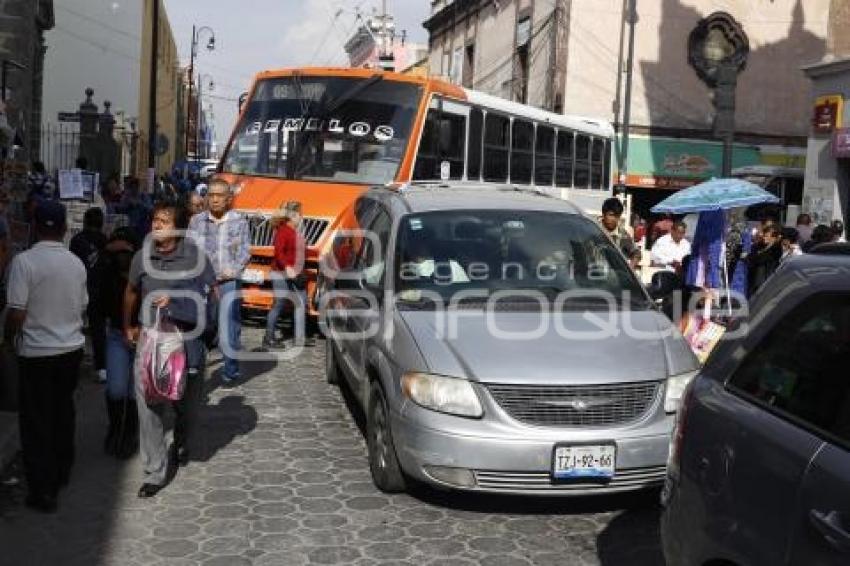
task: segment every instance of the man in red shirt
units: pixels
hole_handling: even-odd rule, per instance
[[[272,265],[272,284],[276,295],[273,305],[267,316],[266,332],[262,344],[264,349],[283,346],[283,342],[275,339],[275,329],[286,300],[292,300],[294,307],[294,341],[296,346],[315,346],[315,340],[305,337],[306,305],[306,287],[304,277],[302,272],[306,248],[305,242],[298,230],[302,217],[301,202],[289,201],[283,207],[282,221],[277,228],[274,239],[274,257]],[[285,297],[283,293],[291,293]]]

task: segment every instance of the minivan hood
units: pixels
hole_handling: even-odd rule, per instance
[[[671,328],[669,320],[659,313],[651,310],[613,313],[590,313],[574,312],[552,313],[544,331],[528,340],[494,335],[488,328],[488,318],[482,311],[458,311],[455,337],[450,336],[447,329],[452,326],[445,321],[455,315],[430,311],[404,311],[400,314],[421,352],[430,373],[461,377],[481,382],[508,384],[599,384],[632,381],[660,380],[677,373],[694,369],[695,360],[676,330],[665,339],[662,330]],[[489,319],[501,333],[533,332],[541,324],[541,314],[537,312],[496,312],[490,314]],[[559,331],[554,317],[560,317],[564,328],[573,333],[599,333],[605,328],[605,336],[592,339],[574,339]],[[625,332],[626,327],[653,336],[636,338]],[[596,314],[608,324],[592,322]]]

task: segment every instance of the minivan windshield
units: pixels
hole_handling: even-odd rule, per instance
[[[416,111],[421,97],[421,88],[414,84],[385,80],[379,75],[368,78],[323,77],[294,75],[289,77],[268,79],[259,82],[242,116],[223,162],[222,171],[231,173],[330,182],[366,184],[384,184],[394,180],[407,145]]]
[[[447,303],[459,292],[472,290],[485,297],[501,292],[509,302],[525,296],[545,297],[550,304],[555,304],[560,296],[564,305],[593,303],[614,304],[631,309],[644,309],[650,307],[645,291],[619,251],[593,222],[581,215],[542,211],[465,210],[431,212],[404,216],[400,222],[396,250],[396,295],[400,302],[420,302],[436,294]]]

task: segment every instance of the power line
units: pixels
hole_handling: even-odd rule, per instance
[[[137,63],[142,59],[138,56],[128,54],[102,43],[100,43],[89,38],[85,37],[56,24],[54,29],[68,36],[102,50],[133,61]]]
[[[79,18],[90,22],[110,31],[141,41],[141,36],[135,34],[135,33],[115,27],[104,21],[82,13],[66,7],[62,5],[57,5],[56,8],[71,14]]]

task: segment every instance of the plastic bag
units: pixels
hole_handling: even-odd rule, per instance
[[[182,333],[173,324],[164,319],[159,308],[156,312],[156,321],[153,328],[142,329],[141,346],[141,376],[145,400],[149,404],[181,400],[185,389],[187,364]]]

